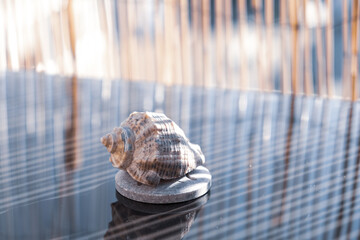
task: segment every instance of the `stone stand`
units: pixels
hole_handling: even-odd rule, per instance
[[[115,185],[118,192],[125,197],[140,202],[158,204],[165,204],[183,202],[197,198],[207,193],[211,186],[211,175],[208,169],[203,166],[199,166],[194,170],[181,178],[170,180],[161,180],[158,186],[154,187],[141,184],[136,181],[125,171],[119,170],[115,177]]]

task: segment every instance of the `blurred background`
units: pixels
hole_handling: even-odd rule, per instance
[[[137,0],[133,1],[121,0],[98,1],[94,0],[38,0],[30,2],[21,0],[5,0],[0,3],[0,68],[1,72],[25,70],[70,76],[74,74],[80,77],[87,77],[110,80],[119,78],[134,81],[154,81],[170,85],[190,85],[239,89],[254,89],[264,91],[279,91],[289,93],[358,99],[358,73],[359,11],[358,0],[335,1],[331,0],[277,0],[273,1],[253,0],[228,0],[224,1],[208,0]]]
[[[360,213],[360,151],[359,55],[359,0],[353,0],[134,0],[2,0],[0,4],[0,239],[137,239],[239,239],[239,235],[246,239],[359,239]],[[122,123],[133,111],[163,112],[181,127],[191,142],[199,144],[206,158],[206,166],[212,174],[213,184],[209,193],[194,201],[160,208],[156,205],[140,204],[115,194],[114,177],[117,171],[108,161],[109,155],[98,139]]]

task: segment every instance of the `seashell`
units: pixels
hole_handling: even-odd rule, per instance
[[[118,128],[114,128],[113,132],[107,134],[101,138],[101,141],[111,155],[109,160],[114,167],[126,170],[133,179],[144,184],[157,186],[161,179],[172,179],[181,177],[188,173],[200,165],[204,164],[205,160],[204,156],[199,145],[190,143],[183,131],[178,125],[162,113],[144,112],[133,112]]]

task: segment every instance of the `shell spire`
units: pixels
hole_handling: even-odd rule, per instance
[[[174,122],[162,113],[142,112],[133,112],[125,121],[121,123],[120,127],[114,129],[113,132],[107,134],[100,139],[101,143],[105,146],[111,155],[109,159],[113,166],[127,171],[133,179],[142,183],[149,185],[157,185],[161,179],[172,179],[181,177],[193,170],[198,166],[205,164],[205,158],[199,145],[193,144],[189,141],[180,127]]]
[[[114,148],[112,147],[116,147],[117,143],[115,138],[114,140],[113,134],[109,133],[110,134],[107,134],[100,139],[101,143],[107,148],[110,153],[112,149]]]
[[[132,146],[134,140],[132,131],[123,126],[118,128],[114,128],[113,132],[107,134],[100,139],[101,143],[106,147],[108,151],[111,155],[109,159],[113,166],[125,170],[129,166],[132,160],[132,153],[133,155]]]

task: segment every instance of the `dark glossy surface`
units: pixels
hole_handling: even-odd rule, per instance
[[[360,156],[359,139],[359,104],[341,101],[258,93],[184,87],[167,87],[150,83],[72,79],[28,73],[6,73],[0,79],[0,239],[25,239],[72,238],[87,239],[108,238],[128,239],[139,237],[151,238],[218,239],[356,239],[359,233],[360,211],[358,178]],[[115,195],[114,178],[116,171],[108,161],[109,154],[98,140],[102,135],[121,123],[131,112],[144,111],[162,111],[180,125],[192,142],[200,144],[206,157],[206,165],[213,175],[213,184],[210,194],[196,202],[160,209],[153,205],[140,205]]]

